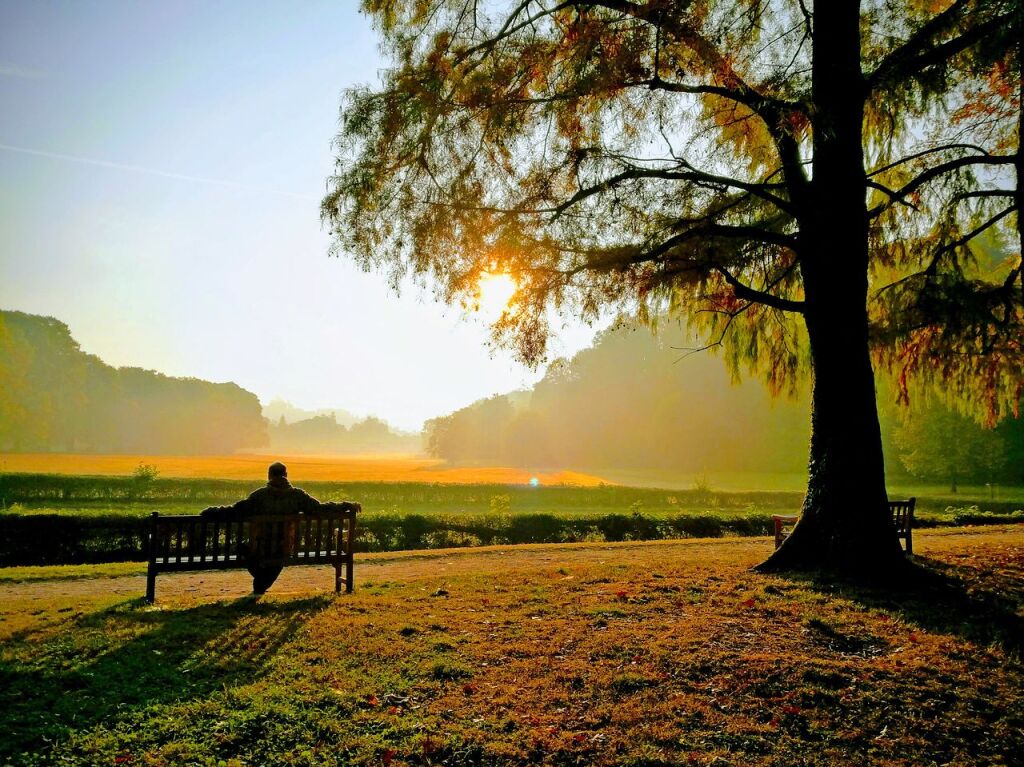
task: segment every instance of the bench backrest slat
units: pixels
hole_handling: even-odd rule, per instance
[[[212,518],[197,516],[155,516],[153,525],[151,554],[162,565],[179,569],[193,565],[198,569],[211,564],[225,566],[230,562],[238,562],[248,555],[285,563],[310,562],[334,562],[342,560],[354,550],[355,536],[354,512],[331,510],[306,515],[263,515],[248,519]]]
[[[163,531],[161,538],[163,555],[165,561],[170,558],[171,550],[171,528],[169,527]]]
[[[186,555],[189,562],[195,562],[196,550],[198,536],[195,529],[197,523],[192,523],[185,525],[187,541]]]
[[[182,548],[183,524],[179,519],[176,526],[175,551],[175,559],[180,561]]]
[[[194,553],[200,562],[204,561],[207,538],[206,539],[207,527],[207,521],[205,518],[201,518],[199,525],[199,532],[197,544],[198,551]]]
[[[916,503],[916,497],[911,497],[907,500],[889,501],[888,505],[897,536],[906,540],[906,550],[912,554],[912,538],[913,516]],[[798,515],[773,515],[775,547],[778,548],[791,532],[798,519]]]

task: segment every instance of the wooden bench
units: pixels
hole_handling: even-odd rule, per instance
[[[172,572],[245,568],[255,558],[260,564],[275,565],[329,564],[335,568],[335,591],[339,593],[343,582],[347,593],[353,591],[353,563],[356,510],[321,509],[311,513],[283,516],[262,515],[243,519],[194,515],[163,515],[153,511],[148,539],[148,565],[146,600],[151,603],[155,600],[155,576],[161,572]]]
[[[906,553],[913,554],[912,536],[913,516],[917,498],[913,497],[906,500],[889,501],[888,505],[890,510],[898,538],[904,539]],[[775,548],[778,549],[791,532],[798,519],[798,515],[773,515]]]

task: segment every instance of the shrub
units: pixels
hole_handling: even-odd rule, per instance
[[[953,511],[953,524],[958,526],[967,525],[1007,524],[1024,522],[1024,510],[1018,510],[1008,513],[1001,513],[986,511],[981,511],[977,505],[964,508],[947,508],[947,511]]]
[[[523,514],[509,517],[509,525],[506,535],[511,544],[555,542],[559,541],[565,520],[552,514]]]
[[[680,515],[672,519],[672,526],[684,537],[720,537],[722,533],[722,519],[713,515]]]
[[[60,515],[35,515],[7,514],[0,516],[0,566],[26,565],[82,564],[124,561],[142,561],[146,559],[146,544],[150,523],[148,518],[118,515],[91,517],[72,517]]]

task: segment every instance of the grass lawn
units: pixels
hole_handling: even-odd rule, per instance
[[[323,569],[290,568],[266,598],[248,598],[244,572],[161,575],[155,608],[133,599],[144,579],[136,575],[67,581],[0,583],[0,764],[125,765],[648,765],[1019,764],[1024,750],[1024,534],[1018,526],[924,531],[914,541],[932,575],[909,590],[852,588],[835,583],[756,575],[748,569],[768,553],[766,539],[526,546],[426,553],[365,555],[357,566],[357,593],[335,598]]]

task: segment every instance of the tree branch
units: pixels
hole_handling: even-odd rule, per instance
[[[1014,14],[1004,14],[980,23],[949,40],[937,44],[936,38],[954,26],[961,15],[969,18],[969,13],[963,13],[971,0],[959,0],[925,24],[905,43],[890,53],[866,79],[869,92],[916,75],[929,67],[943,62],[962,52],[991,34],[1012,23]]]
[[[881,294],[919,277],[934,277],[937,271],[940,258],[944,254],[964,245],[997,223],[1015,210],[1015,206],[1010,206],[978,226],[970,232],[951,242],[947,242],[938,248],[932,255],[927,266],[923,269],[912,273],[878,288],[872,293],[875,298]],[[1012,285],[1012,278],[1007,282]]]
[[[721,274],[728,284],[732,287],[737,298],[761,304],[784,311],[803,313],[805,309],[805,303],[801,301],[795,301],[779,297],[772,294],[754,289],[742,283],[724,267],[716,265],[712,267]]]
[[[555,220],[571,207],[592,196],[603,192],[627,181],[645,179],[657,179],[677,181],[690,181],[695,183],[729,187],[745,191],[771,203],[784,212],[791,213],[791,207],[787,201],[765,190],[763,185],[746,182],[728,177],[715,175],[691,169],[684,171],[675,171],[664,169],[648,169],[634,168],[622,172],[591,186],[581,189],[566,201],[554,207],[553,211]]]
[[[982,147],[974,144],[960,143],[954,143],[929,148],[906,156],[874,170],[866,174],[869,178],[911,161],[931,154],[958,149],[967,149],[979,152],[982,155],[988,156],[990,153]]]
[[[974,156],[956,159],[927,169],[899,189],[891,193],[891,198],[889,202],[875,207],[868,212],[869,218],[875,218],[886,210],[891,207],[894,202],[905,202],[904,198],[908,195],[913,193],[926,184],[947,173],[973,165],[1002,165],[1015,163],[1015,156],[991,155],[984,156]]]

